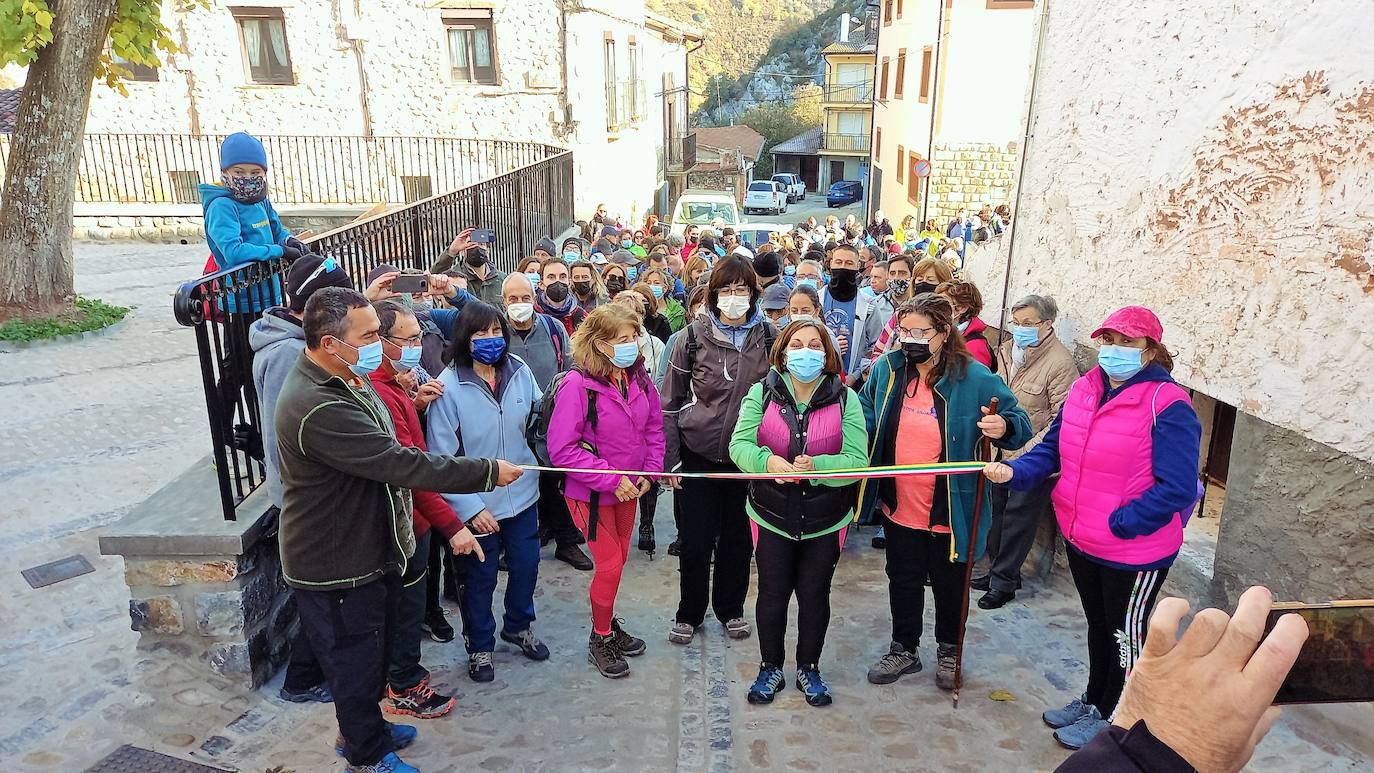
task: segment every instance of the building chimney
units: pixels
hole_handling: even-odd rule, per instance
[[[850,21],[851,18],[849,13],[845,12],[840,15],[838,19],[839,27],[838,29],[837,42],[842,43],[847,43],[849,39]]]

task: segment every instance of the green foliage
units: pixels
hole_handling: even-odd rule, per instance
[[[123,81],[131,75],[128,68],[115,61],[116,57],[129,62],[155,67],[160,66],[160,55],[175,53],[178,49],[171,36],[171,32],[162,22],[162,0],[118,0],[107,47],[102,53],[92,77],[127,96]],[[54,16],[47,0],[0,0],[0,67],[13,63],[26,66],[33,63],[41,49],[52,42]],[[208,8],[209,0],[176,0],[174,12],[184,12],[199,8]]]
[[[120,321],[129,313],[129,308],[107,304],[97,299],[90,299],[78,296],[75,301],[75,309],[57,316],[23,320],[13,320],[0,325],[0,341],[31,341],[55,338],[103,329]]]
[[[804,84],[794,89],[791,100],[787,103],[772,102],[758,105],[743,113],[736,122],[751,127],[765,137],[765,143],[755,169],[756,176],[766,176],[772,174],[771,147],[821,124],[820,98],[822,89],[814,84]]]

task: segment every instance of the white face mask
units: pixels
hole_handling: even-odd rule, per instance
[[[725,296],[723,295],[718,297],[717,306],[723,318],[732,319],[737,319],[742,318],[748,313],[750,306],[750,300],[748,296]]]
[[[513,322],[520,323],[524,323],[532,318],[534,311],[534,306],[530,303],[514,303],[507,307],[508,316]]]

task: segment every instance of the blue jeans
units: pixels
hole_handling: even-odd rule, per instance
[[[494,651],[496,627],[492,604],[498,573],[498,557],[503,547],[509,570],[507,581],[503,630],[516,633],[528,630],[535,619],[533,596],[538,576],[539,552],[537,504],[514,516],[500,521],[500,530],[493,535],[476,535],[487,559],[480,563],[472,553],[463,557],[467,564],[467,582],[463,589],[462,619],[465,644],[469,653]]]

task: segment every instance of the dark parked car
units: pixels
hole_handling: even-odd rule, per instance
[[[827,192],[827,206],[832,208],[856,202],[862,199],[863,195],[862,183],[855,181],[840,181],[832,184]]]

